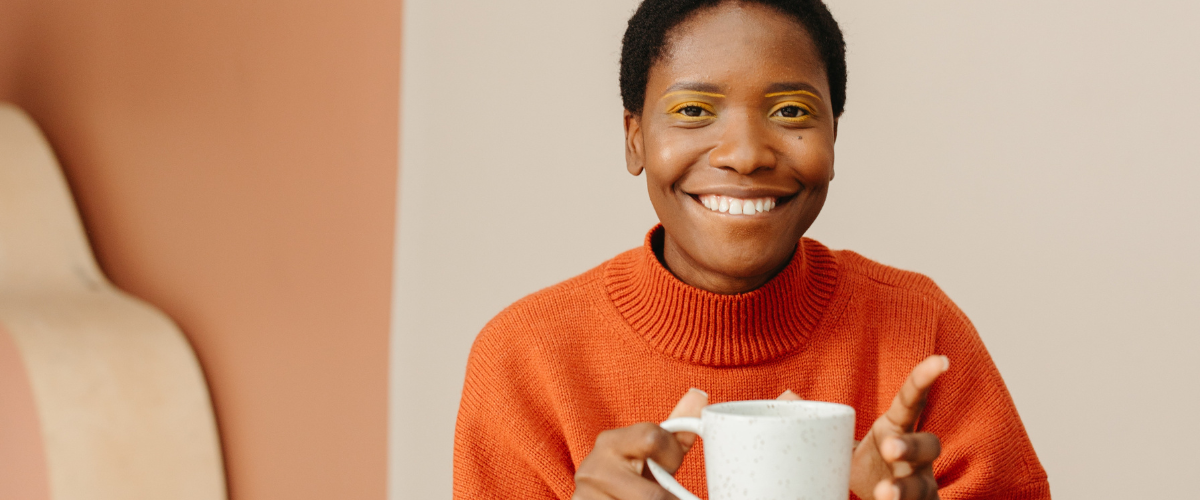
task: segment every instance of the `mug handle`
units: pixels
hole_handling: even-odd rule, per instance
[[[651,459],[647,459],[646,463],[654,477],[661,486],[681,500],[701,500],[677,482],[672,475]],[[701,418],[689,417],[678,417],[663,422],[659,425],[664,429],[671,432],[692,432],[703,438],[703,427]]]

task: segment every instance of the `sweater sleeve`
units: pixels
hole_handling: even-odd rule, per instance
[[[978,499],[1049,500],[1050,494],[1047,476],[1039,462],[1009,393],[994,363],[975,329],[963,313],[952,303],[948,303],[940,317],[935,348],[937,353],[948,356],[951,363],[949,371],[942,375],[931,390],[919,430],[935,433],[942,441],[943,453],[933,466],[942,500]]]
[[[574,469],[554,406],[547,399],[545,373],[532,362],[537,350],[530,336],[511,335],[495,325],[495,320],[478,337],[470,354],[455,434],[453,474],[455,500],[516,499],[568,499],[574,491]]]

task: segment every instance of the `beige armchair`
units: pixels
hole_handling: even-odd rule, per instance
[[[46,497],[56,500],[177,499],[216,500],[226,497],[222,457],[209,394],[199,364],[185,337],[169,318],[151,306],[116,289],[100,271],[92,255],[79,218],[56,159],[35,124],[16,107],[0,104],[0,425],[9,425],[0,431],[0,498]]]

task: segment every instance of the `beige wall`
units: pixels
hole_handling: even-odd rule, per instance
[[[975,321],[1000,366],[1059,498],[1141,498],[1186,496],[1200,438],[1185,431],[1200,408],[1200,328],[1200,223],[1200,200],[1189,192],[1200,180],[1200,153],[1195,146],[1199,117],[1200,3],[1163,1],[1133,6],[1123,1],[862,2],[839,0],[830,3],[848,36],[850,77],[849,100],[840,131],[836,179],[825,211],[810,234],[835,247],[854,249],[876,260],[928,274],[938,281]],[[451,438],[466,354],[473,336],[492,315],[519,297],[590,268],[625,248],[636,246],[654,219],[641,182],[624,173],[616,69],[620,35],[635,0],[607,2],[408,0],[405,19],[401,204],[393,337],[391,498],[449,498]]]
[[[383,498],[386,486],[386,385],[398,127],[400,1],[351,0],[296,2],[260,0],[164,2],[145,0],[43,2],[0,0],[0,98],[21,105],[39,122],[59,154],[101,266],[115,284],[165,311],[181,326],[197,352],[210,386],[225,454],[230,496],[235,499]]]
[[[392,357],[390,499],[450,499],[451,440],[467,352],[476,332],[500,309],[524,295],[585,270],[638,243],[655,220],[642,183],[624,172],[620,107],[616,76],[620,36],[634,1],[567,2],[546,0],[512,2],[405,0],[400,199]]]
[[[907,3],[841,1],[834,5],[851,42],[849,103],[838,146],[838,175],[824,212],[811,233],[834,246],[855,249],[873,258],[931,275],[971,317],[998,362],[1059,498],[1167,498],[1188,496],[1185,479],[1194,474],[1200,437],[1183,433],[1200,409],[1200,295],[1200,200],[1190,190],[1200,182],[1200,153],[1195,139],[1200,133],[1200,66],[1200,4],[1195,2],[1035,1],[968,3],[948,1]]]

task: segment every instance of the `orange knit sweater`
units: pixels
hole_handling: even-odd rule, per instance
[[[911,369],[929,354],[945,354],[951,359],[951,369],[934,384],[919,427],[941,438],[944,452],[934,465],[942,499],[1050,499],[1048,481],[997,369],[969,320],[928,277],[884,266],[849,251],[832,251],[812,239],[803,239],[789,266],[759,290],[732,296],[713,294],[682,283],[658,262],[651,245],[661,245],[662,227],[653,229],[643,247],[628,251],[584,274],[520,300],[495,317],[478,336],[471,351],[457,425],[454,455],[454,492],[457,499],[569,499],[574,489],[573,474],[602,430],[665,419],[677,400],[692,386],[708,392],[711,402],[774,398],[789,388],[805,399],[844,403],[857,409],[856,440],[887,407]],[[705,489],[701,439],[676,474],[681,483],[702,496]]]

